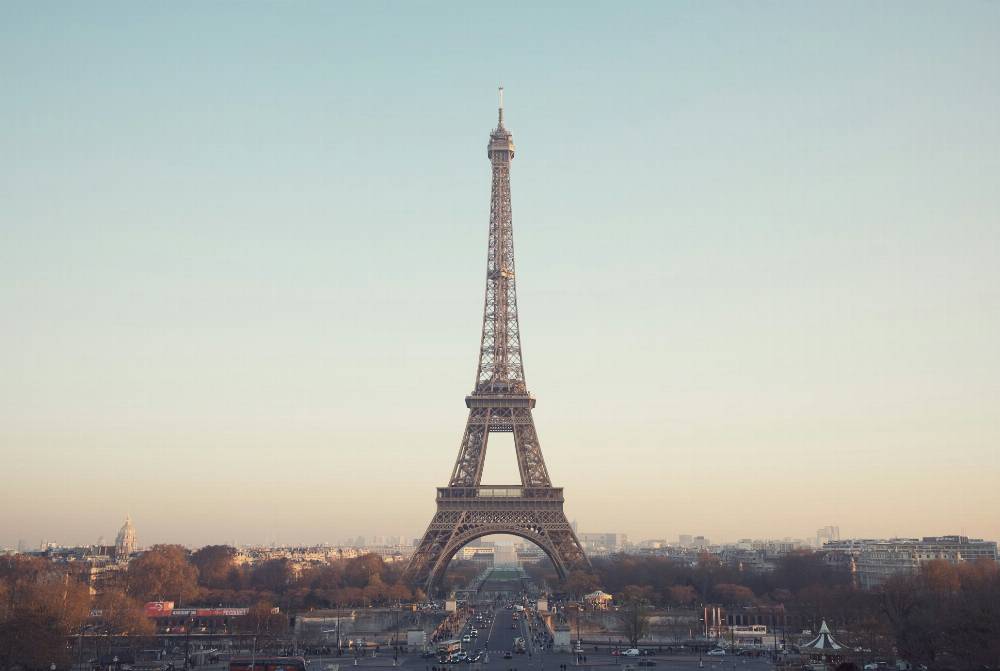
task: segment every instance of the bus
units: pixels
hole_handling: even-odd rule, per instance
[[[229,666],[229,671],[306,671],[306,663],[303,657],[262,657],[252,659],[248,657],[235,658],[230,661]]]
[[[456,639],[454,640],[448,640],[437,643],[436,650],[440,656],[447,656],[458,652],[462,650],[462,642]]]

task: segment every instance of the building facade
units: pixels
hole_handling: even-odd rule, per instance
[[[894,575],[912,575],[918,573],[922,565],[932,561],[946,561],[952,564],[985,560],[996,562],[998,558],[997,542],[980,539],[971,539],[964,536],[950,535],[937,537],[880,539],[850,539],[828,542],[823,547],[832,557],[848,563],[853,563],[858,586],[865,589],[876,588]]]

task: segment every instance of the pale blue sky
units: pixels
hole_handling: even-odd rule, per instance
[[[465,419],[463,397],[472,387],[481,316],[489,188],[485,141],[495,121],[495,85],[505,83],[508,122],[518,147],[513,183],[519,297],[528,384],[539,400],[535,418],[550,471],[583,531],[621,531],[636,537],[804,536],[832,522],[847,536],[1000,533],[1000,3],[687,3],[445,4],[1,2],[0,7],[0,461],[0,545],[44,538],[77,543],[111,536],[128,509],[145,541],[323,542],[361,534],[420,534],[433,511],[433,488],[447,481]],[[512,454],[487,466],[499,480],[511,475]]]

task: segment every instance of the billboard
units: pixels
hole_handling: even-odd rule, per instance
[[[164,614],[181,617],[222,617],[245,616],[248,612],[249,608],[174,608],[171,613]]]
[[[249,609],[245,607],[187,608],[174,608],[174,602],[165,601],[149,602],[144,605],[144,612],[146,616],[151,618],[168,617],[239,617],[248,615]],[[275,606],[270,612],[275,614],[281,612]]]
[[[174,602],[170,601],[157,601],[153,602],[147,602],[144,606],[144,612],[147,617],[162,617],[171,615],[174,608]]]

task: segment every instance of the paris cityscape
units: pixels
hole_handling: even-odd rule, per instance
[[[517,6],[251,2],[161,5],[0,5],[0,72],[16,95],[3,105],[0,379],[0,671],[339,671],[342,667],[420,671],[638,671],[984,671],[1000,668],[1000,189],[1000,5],[919,3],[779,5],[649,3]]]

